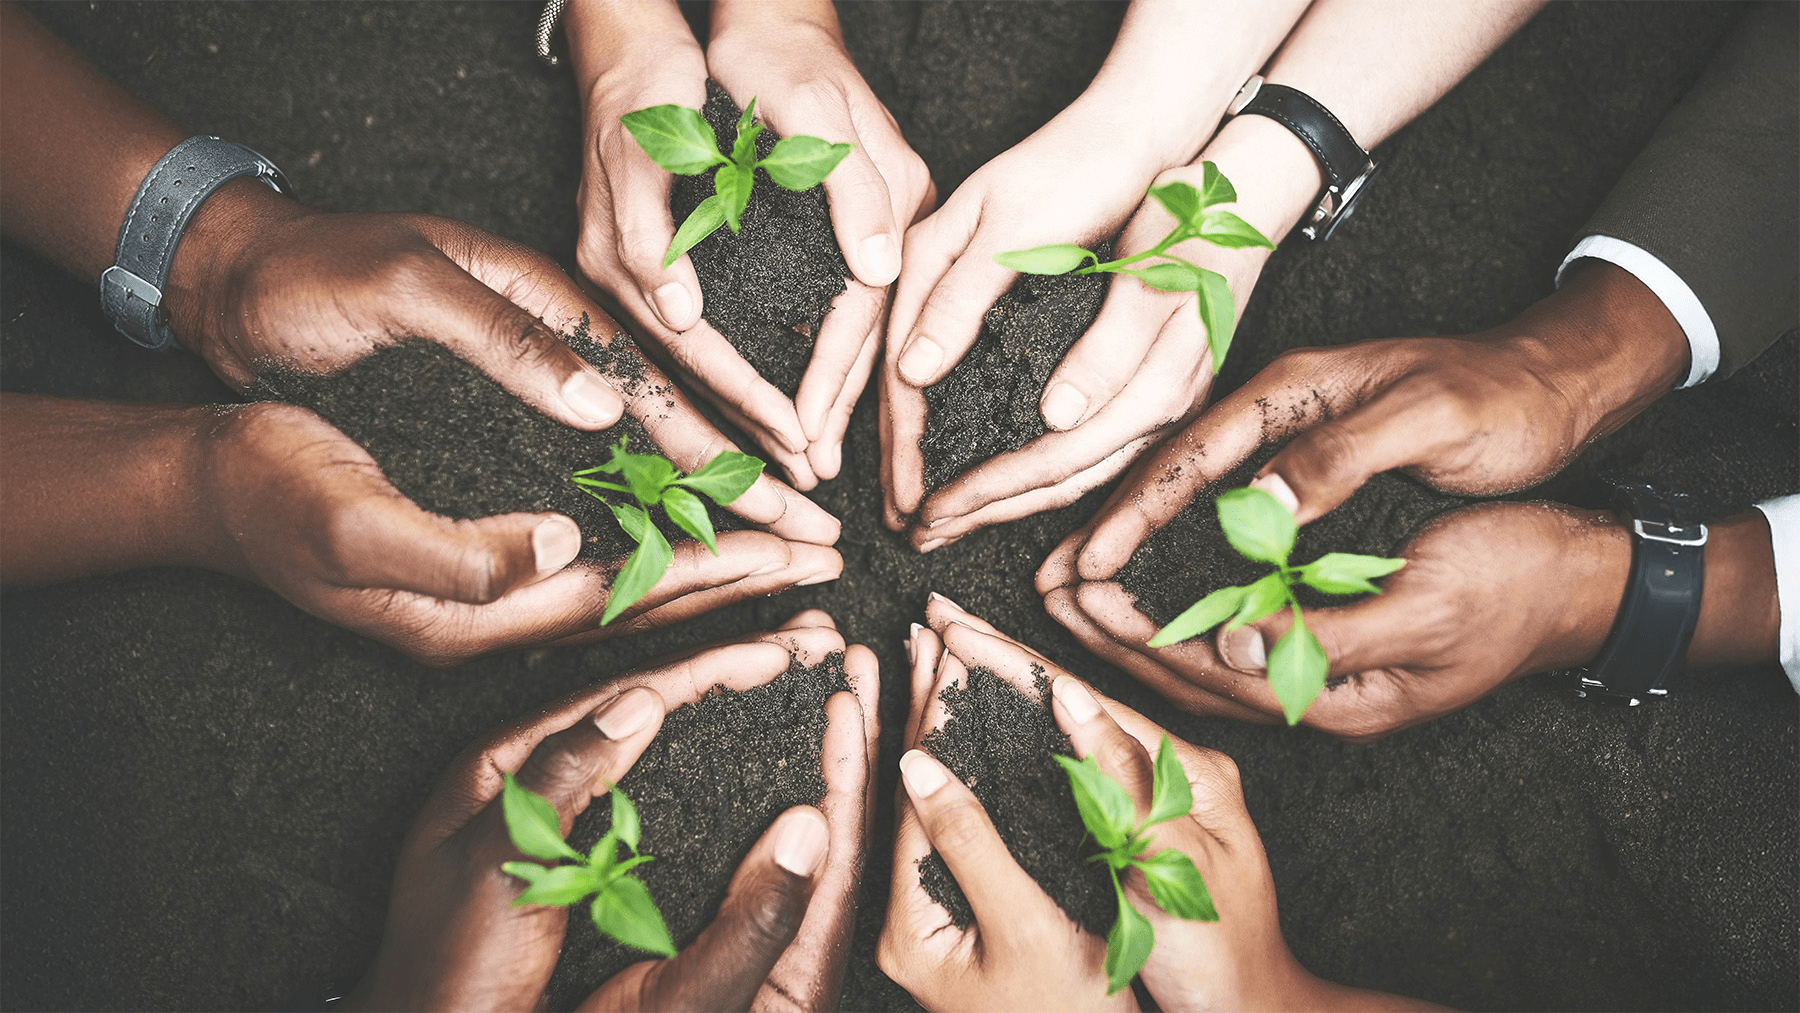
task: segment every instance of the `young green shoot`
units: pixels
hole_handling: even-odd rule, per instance
[[[567,907],[593,895],[590,913],[597,930],[625,945],[672,959],[677,953],[668,928],[646,885],[630,872],[653,858],[637,852],[642,828],[634,804],[615,786],[611,788],[612,826],[585,857],[564,841],[555,808],[547,799],[518,785],[511,771],[504,774],[502,801],[505,820],[514,846],[532,858],[554,863],[566,860],[569,864],[542,865],[535,862],[514,861],[503,863],[502,871],[526,881],[529,886],[513,901],[513,906],[533,905]],[[630,856],[620,860],[619,845],[627,849]]]
[[[775,144],[767,157],[757,157],[757,137],[766,127],[753,121],[757,101],[754,97],[737,122],[735,137],[729,157],[721,153],[714,129],[699,112],[670,103],[625,113],[621,120],[643,150],[663,169],[678,175],[698,175],[716,166],[713,195],[703,200],[679,227],[663,259],[665,268],[723,224],[737,234],[751,195],[757,168],[763,170],[777,185],[792,191],[803,191],[820,184],[854,147],[805,135],[783,138]]]
[[[625,609],[642,599],[666,572],[674,559],[671,545],[651,520],[650,510],[660,503],[668,516],[681,529],[703,543],[716,557],[718,553],[714,531],[705,503],[694,493],[701,493],[724,507],[747,491],[763,471],[764,462],[737,451],[724,451],[694,473],[684,475],[661,455],[628,453],[628,436],[621,435],[607,463],[573,473],[570,479],[584,491],[605,504],[628,536],[638,544],[615,578],[600,625],[607,625]],[[615,502],[601,494],[607,492],[631,497],[630,502]],[[618,482],[597,476],[617,476]]]
[[[1135,805],[1125,789],[1101,770],[1092,755],[1079,762],[1063,755],[1054,757],[1069,775],[1074,798],[1086,829],[1105,850],[1089,859],[1106,863],[1116,895],[1119,916],[1108,936],[1104,966],[1111,995],[1128,985],[1146,963],[1154,945],[1153,926],[1126,898],[1119,875],[1134,867],[1144,874],[1152,898],[1162,909],[1182,919],[1212,922],[1220,920],[1204,880],[1188,855],[1168,847],[1148,859],[1141,857],[1154,840],[1147,832],[1152,826],[1188,816],[1193,805],[1191,787],[1169,738],[1164,735],[1154,765],[1151,812],[1140,822],[1135,821]]]
[[[1288,563],[1298,533],[1294,515],[1272,495],[1256,487],[1228,491],[1215,501],[1225,538],[1244,557],[1275,565],[1276,571],[1249,585],[1219,588],[1200,600],[1148,640],[1148,647],[1164,647],[1202,634],[1224,622],[1228,632],[1271,615],[1285,607],[1293,609],[1294,624],[1267,655],[1267,677],[1290,725],[1297,723],[1325,685],[1329,668],[1327,656],[1317,637],[1307,628],[1293,589],[1301,583],[1328,594],[1381,593],[1371,581],[1403,568],[1405,560],[1346,553],[1329,553],[1299,568]]]
[[[1168,251],[1180,243],[1195,238],[1226,248],[1262,247],[1274,250],[1274,244],[1237,215],[1214,206],[1237,201],[1235,189],[1212,161],[1204,162],[1202,189],[1178,180],[1147,191],[1177,220],[1173,230],[1150,249],[1116,260],[1101,262],[1096,253],[1074,244],[1055,244],[998,254],[994,259],[1003,266],[1019,272],[1038,275],[1114,273],[1132,275],[1150,287],[1162,291],[1196,293],[1199,317],[1206,331],[1215,375],[1221,370],[1235,330],[1235,302],[1226,278]],[[1136,267],[1151,258],[1160,258],[1158,263]]]

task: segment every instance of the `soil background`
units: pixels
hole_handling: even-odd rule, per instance
[[[351,984],[373,956],[400,838],[444,765],[478,733],[551,697],[701,640],[772,627],[803,606],[828,608],[848,638],[872,646],[886,675],[881,798],[891,798],[906,693],[902,639],[932,589],[951,597],[1193,741],[1234,757],[1275,874],[1285,934],[1302,963],[1324,977],[1477,1008],[1795,1008],[1800,977],[1800,704],[1775,666],[1721,672],[1657,707],[1615,711],[1568,698],[1546,680],[1525,680],[1443,720],[1358,748],[1316,734],[1184,717],[1084,651],[1044,613],[1030,580],[1042,557],[1096,508],[1103,493],[920,557],[881,525],[872,387],[849,430],[843,475],[814,496],[845,521],[842,580],[727,609],[678,628],[588,648],[518,651],[439,672],[301,613],[270,592],[215,574],[161,569],[6,593],[0,603],[0,1004],[13,1009],[281,1008],[311,1006]],[[579,126],[571,79],[532,60],[533,5],[43,4],[33,10],[111,75],[188,126],[251,144],[283,166],[305,200],[329,209],[428,211],[457,217],[573,262]],[[1736,6],[1567,4],[1550,7],[1448,98],[1384,146],[1384,175],[1332,243],[1289,245],[1274,257],[1241,325],[1221,393],[1290,346],[1489,327],[1545,295],[1569,240],[1740,14]],[[973,169],[1028,134],[1076,95],[1105,58],[1120,6],[867,3],[842,9],[851,50],[947,194]],[[1712,514],[1798,488],[1796,347],[1790,337],[1736,377],[1672,396],[1584,457],[1695,492]],[[193,356],[147,354],[116,336],[99,312],[91,279],[69,279],[12,245],[0,252],[0,388],[114,399],[213,400],[229,394]],[[844,1006],[903,1009],[909,1002],[872,963],[887,887],[886,812],[871,859]]]

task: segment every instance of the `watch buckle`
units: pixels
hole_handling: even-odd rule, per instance
[[[1582,699],[1592,699],[1598,702],[1627,707],[1636,707],[1644,703],[1644,698],[1634,695],[1617,693],[1598,680],[1593,679],[1585,674],[1578,674],[1577,683],[1572,691],[1575,697]],[[1655,687],[1645,691],[1644,697],[1665,697],[1669,694],[1666,688]]]
[[[1636,534],[1643,539],[1681,546],[1701,546],[1707,543],[1709,535],[1707,527],[1702,524],[1679,525],[1656,521],[1647,521],[1633,517],[1633,528]],[[1645,529],[1646,523],[1662,530],[1661,535]],[[1695,529],[1699,530],[1697,537],[1683,537]]]
[[[1322,241],[1329,239],[1337,226],[1348,217],[1347,211],[1362,188],[1376,173],[1379,165],[1371,158],[1367,163],[1362,173],[1341,188],[1328,183],[1308,221],[1299,231],[1309,240]]]
[[[125,268],[115,264],[107,268],[102,274],[100,279],[103,286],[114,285],[152,307],[160,307],[162,300],[162,292],[156,285]]]
[[[1260,75],[1254,74],[1247,79],[1234,96],[1228,105],[1227,116],[1236,116],[1254,99],[1264,82],[1264,78]]]

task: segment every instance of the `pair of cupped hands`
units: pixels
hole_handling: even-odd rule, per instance
[[[561,949],[570,909],[512,904],[524,886],[500,867],[523,858],[508,834],[500,798],[503,771],[552,802],[565,835],[581,813],[624,775],[657,734],[665,714],[722,686],[740,692],[767,683],[797,660],[810,666],[840,651],[852,689],[829,699],[822,754],[825,795],[818,806],[798,806],[779,815],[740,863],[716,919],[673,959],[645,959],[598,986],[580,1009],[820,1009],[836,1003],[856,917],[856,902],[875,805],[879,679],[874,653],[843,641],[828,614],[803,611],[777,630],[689,652],[562,699],[489,734],[452,763],[405,839],[379,956],[346,1003],[357,1008],[538,1008]],[[1131,794],[1141,814],[1150,808],[1151,756],[1164,732],[940,596],[909,639],[911,707],[907,721],[890,899],[877,957],[885,971],[931,1009],[1131,1008],[1131,990],[1107,997],[1103,940],[1082,932],[1016,863],[969,789],[916,745],[947,718],[938,695],[982,665],[1033,697],[1038,671],[1053,675],[1053,713],[1079,756],[1091,756]],[[1153,847],[1183,850],[1204,874],[1222,917],[1218,923],[1185,922],[1160,912],[1136,872],[1126,882],[1134,901],[1154,922],[1158,944],[1142,979],[1165,1009],[1315,1006],[1344,992],[1305,973],[1281,940],[1272,879],[1232,761],[1221,753],[1174,743],[1195,800],[1189,816],[1160,826]],[[971,901],[975,924],[959,930],[919,883],[918,862],[936,847]]]

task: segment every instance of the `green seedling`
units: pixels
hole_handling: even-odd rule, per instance
[[[658,455],[628,453],[628,436],[622,435],[607,463],[572,473],[571,478],[583,491],[605,503],[627,535],[638,544],[616,577],[600,625],[607,625],[625,609],[643,598],[665,574],[673,559],[672,548],[660,530],[652,523],[649,511],[660,503],[675,525],[702,542],[716,557],[718,553],[714,530],[704,502],[693,493],[700,492],[722,506],[730,504],[750,488],[763,471],[765,462],[736,451],[724,451],[694,473],[683,475],[670,461]],[[615,502],[602,495],[602,490],[631,497],[632,502]],[[618,476],[623,483],[605,480],[598,475]]]
[[[1203,185],[1198,191],[1189,183],[1175,181],[1147,191],[1177,220],[1173,230],[1149,250],[1116,260],[1101,262],[1096,253],[1074,244],[1055,244],[998,254],[994,259],[1004,267],[1024,273],[1040,275],[1114,273],[1131,275],[1156,290],[1196,293],[1199,317],[1206,331],[1215,375],[1222,367],[1236,327],[1233,293],[1223,275],[1196,265],[1168,251],[1178,243],[1197,238],[1225,248],[1261,247],[1275,249],[1274,244],[1236,214],[1213,207],[1238,200],[1234,187],[1212,161],[1203,162]],[[1132,266],[1157,257],[1162,261],[1139,268]]]
[[[611,787],[612,827],[585,857],[564,841],[555,809],[547,799],[518,785],[512,773],[506,772],[502,796],[504,816],[512,842],[522,853],[542,861],[571,863],[546,866],[533,862],[514,861],[503,863],[502,870],[529,883],[512,905],[570,906],[593,894],[590,914],[598,931],[628,946],[672,959],[677,953],[668,928],[646,885],[630,871],[654,859],[637,851],[642,829],[634,804],[615,786]],[[630,856],[620,860],[619,845],[627,849]]]
[[[1089,859],[1106,863],[1118,903],[1118,917],[1108,936],[1104,966],[1109,982],[1109,996],[1128,985],[1146,963],[1154,946],[1154,931],[1148,920],[1126,898],[1119,875],[1132,867],[1143,873],[1152,898],[1162,909],[1182,919],[1211,922],[1220,920],[1203,878],[1187,854],[1168,848],[1147,859],[1140,857],[1154,841],[1147,833],[1152,826],[1188,816],[1193,806],[1192,789],[1167,735],[1163,736],[1154,766],[1151,812],[1141,822],[1135,822],[1135,805],[1123,787],[1101,770],[1092,755],[1079,762],[1063,755],[1054,757],[1069,775],[1074,799],[1086,829],[1105,850]]]
[[[755,170],[762,169],[775,183],[791,191],[804,191],[822,182],[854,147],[847,143],[833,143],[805,135],[783,138],[775,144],[767,157],[758,159],[756,141],[765,126],[754,122],[755,97],[739,118],[729,158],[720,152],[715,132],[705,118],[693,109],[671,104],[650,107],[625,114],[621,120],[640,146],[661,168],[678,175],[698,175],[717,165],[714,177],[715,194],[702,201],[678,228],[663,260],[665,268],[723,224],[737,234],[753,188]]]
[[[1219,495],[1215,503],[1224,534],[1234,548],[1247,558],[1276,565],[1276,571],[1251,584],[1217,589],[1182,613],[1147,642],[1150,647],[1164,647],[1204,633],[1225,621],[1227,632],[1292,607],[1294,626],[1278,640],[1266,659],[1268,679],[1290,725],[1297,723],[1325,685],[1329,667],[1327,656],[1318,638],[1307,629],[1293,589],[1301,583],[1328,594],[1381,593],[1371,581],[1403,568],[1405,560],[1346,553],[1329,553],[1299,568],[1288,565],[1298,532],[1294,515],[1272,495],[1258,488],[1241,488]]]

